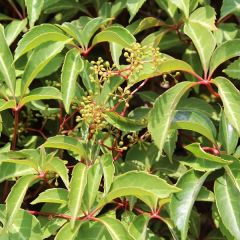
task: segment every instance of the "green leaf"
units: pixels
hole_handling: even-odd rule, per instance
[[[23,96],[26,92],[29,86],[36,77],[47,64],[60,52],[61,52],[64,47],[66,43],[66,41],[61,41],[63,42],[51,42],[45,43],[41,45],[33,51],[25,68],[24,71],[22,78],[21,89],[21,96]]]
[[[172,197],[170,204],[170,212],[171,218],[174,222],[176,226],[181,233],[181,239],[183,240],[187,239],[187,234],[189,226],[188,225],[189,220],[190,216],[194,203],[205,180],[209,174],[211,172],[208,172],[202,175],[192,170],[186,172],[178,181],[176,186],[182,189],[182,191],[173,194]]]
[[[240,137],[240,127],[239,123],[240,119],[240,113],[239,109],[240,99],[240,93],[238,89],[227,79],[223,77],[218,77],[213,80],[213,83],[218,87],[218,91],[220,95],[222,102],[223,102],[224,110],[226,116],[231,125],[236,129]]]
[[[190,17],[189,16],[190,0],[169,0],[169,1],[181,10],[182,10],[186,18]]]
[[[43,43],[50,41],[54,41],[56,42],[61,41],[65,41],[69,39],[69,37],[63,34],[63,32],[57,27],[51,24],[43,24],[32,28],[31,30],[26,33],[18,43],[18,45],[15,51],[15,61],[23,55],[29,51],[37,47]]]
[[[147,228],[150,218],[148,215],[144,214],[143,214],[135,217],[129,226],[128,230],[131,236],[136,240],[142,240],[146,239]]]
[[[25,0],[25,4],[27,8],[27,10],[29,21],[30,28],[31,28],[35,25],[34,24],[38,19],[41,13],[44,2],[44,0]]]
[[[222,221],[224,225],[234,237],[234,238],[238,239],[240,235],[240,216],[239,207],[240,207],[239,203],[240,193],[239,191],[228,175],[225,174],[223,177],[218,178],[215,182],[214,186],[214,190],[217,208]]]
[[[14,220],[20,208],[25,195],[30,185],[36,177],[37,176],[31,175],[26,175],[28,176],[24,176],[19,179],[12,188],[6,200],[6,223],[5,227],[8,228],[10,227]]]
[[[96,18],[94,18],[88,21],[87,23],[84,27],[81,33],[82,37],[82,41],[85,48],[87,48],[92,37],[98,29],[106,23],[113,19],[109,18],[105,19],[104,18],[98,17]]]
[[[193,46],[190,46],[188,49],[187,47],[182,57],[183,60],[189,64],[190,64],[193,69],[197,74],[201,76],[203,71],[201,66],[201,62],[199,56],[197,52]],[[186,78],[186,80],[196,82],[197,79],[193,76],[188,74],[184,74]]]
[[[227,68],[222,71],[229,76],[231,78],[240,80],[240,59],[238,59],[236,60],[230,64],[229,64]]]
[[[75,227],[73,228],[71,227],[71,223],[66,223],[58,232],[54,239],[55,240],[74,240],[78,233],[80,227],[82,223],[78,222],[77,222]]]
[[[159,97],[156,100],[152,109],[149,114],[149,118],[148,129],[152,136],[154,142],[159,149],[161,155],[167,136],[168,132],[170,128],[174,115],[176,106],[181,98],[192,85],[194,83],[188,82],[187,81],[178,84],[173,87],[164,93]]]
[[[10,239],[19,240],[42,240],[42,233],[40,224],[36,217],[30,214],[26,211],[21,209],[19,209],[15,216],[13,221],[11,225],[7,230],[7,234]],[[5,240],[7,240],[8,238],[1,238],[2,236],[2,232],[1,234],[0,239]]]
[[[27,19],[23,19],[25,20],[15,20],[11,22],[11,23],[6,26],[5,31],[5,35],[6,41],[9,47],[12,44],[18,36],[25,28],[27,24]]]
[[[89,168],[88,167],[87,178],[87,182],[84,193],[83,198],[83,204],[88,212],[91,212],[94,205],[100,184],[102,177],[102,173],[100,164],[97,161],[96,163]]]
[[[84,143],[80,141],[79,141],[75,138],[67,136],[57,135],[58,136],[51,137],[47,139],[47,141],[41,146],[48,148],[52,148],[63,149],[71,151],[78,154],[83,157],[83,158],[87,156],[87,155]]]
[[[15,163],[4,162],[0,164],[0,183],[6,180],[11,179],[15,177],[19,177],[32,174],[37,174],[37,171],[33,169],[34,168],[28,166]]]
[[[104,179],[104,192],[106,195],[109,191],[113,181],[115,171],[115,167],[114,167],[112,154],[103,154],[100,159],[100,163],[102,168]]]
[[[224,112],[222,111],[220,123],[219,130],[219,141],[222,145],[228,154],[230,155],[234,153],[237,146],[239,137],[238,134],[231,124],[229,122]]]
[[[61,82],[61,91],[63,95],[63,101],[65,108],[66,112],[69,113],[69,111],[70,105],[75,95],[76,83],[78,76],[79,73],[83,70],[84,64],[80,54],[78,50],[74,48],[73,48],[66,54],[64,62],[62,69]]]
[[[45,167],[46,167],[46,170],[52,171],[58,174],[61,178],[67,189],[69,188],[69,187],[68,170],[63,160],[59,158],[55,157],[53,157],[48,163]]]
[[[196,201],[210,202],[214,202],[215,200],[215,198],[213,192],[207,189],[206,187],[202,186],[202,187],[197,197]]]
[[[240,0],[223,0],[223,3],[221,9],[221,19],[223,18],[227,15],[233,13],[238,13],[239,15],[240,11]]]
[[[105,216],[105,217],[98,218],[97,221],[98,221],[104,225],[108,231],[113,240],[123,240],[121,239],[128,240],[133,240],[133,239],[128,232],[121,222],[119,220]]]
[[[178,134],[179,133],[175,130],[170,130],[166,139],[163,149],[164,151],[168,157],[170,161],[171,163],[172,161],[173,153],[174,153],[176,146],[176,145]]]
[[[130,17],[129,22],[131,22],[134,17],[142,6],[146,0],[127,0],[127,7],[130,14]]]
[[[204,27],[213,31],[217,29],[215,25],[216,15],[215,9],[210,6],[205,6],[203,7],[197,8],[190,16],[189,21],[191,22],[198,23]]]
[[[80,211],[81,206],[82,202],[82,199],[84,192],[85,187],[87,183],[87,173],[88,169],[87,169],[86,165],[82,164],[83,163],[78,163],[74,168],[72,173],[72,177],[70,183],[69,197],[68,206],[71,213],[71,218],[72,216],[71,222],[71,226],[72,230],[74,228],[76,219]]]
[[[115,127],[123,131],[138,131],[145,127],[146,127],[146,122],[144,119],[140,120],[136,120],[125,117],[122,116],[117,113],[113,112],[105,112],[105,117],[106,121]]]
[[[140,19],[131,24],[132,25],[127,26],[127,29],[134,35],[135,35],[145,30],[154,27],[156,27],[161,26],[166,24],[162,21],[154,17],[145,17],[144,19]]]
[[[216,143],[216,130],[214,125],[210,119],[206,116],[202,114],[201,113],[183,110],[177,110],[173,120],[172,122],[172,126],[170,127],[177,129],[182,129],[189,130],[200,133],[201,134],[211,141],[211,142]]]
[[[44,202],[53,203],[66,204],[68,199],[68,191],[66,189],[60,188],[50,188],[52,189],[48,189],[43,192],[41,192],[37,198],[33,201],[32,200],[31,204],[35,204]]]
[[[19,103],[20,105],[24,105],[29,102],[39,100],[55,99],[62,100],[62,96],[60,91],[57,88],[53,87],[38,87],[40,88],[36,88],[31,91],[30,92],[29,94],[21,99]]]
[[[175,71],[182,71],[188,73],[194,72],[191,66],[187,63],[183,61],[175,59],[170,59],[165,61],[164,61],[156,67],[156,65],[152,63],[146,63],[143,65],[143,69],[138,73],[133,74],[129,77],[129,81],[132,83],[136,83],[140,81],[148,78],[152,78],[163,74],[165,73],[169,73]]]
[[[102,223],[95,221],[86,221],[88,222],[84,222],[81,226],[78,234],[76,239],[87,240],[99,239],[100,240],[112,240],[112,239],[104,225]]]
[[[16,104],[15,100],[11,100],[5,101],[7,100],[0,99],[0,112],[10,108],[14,108],[16,105]]]
[[[209,66],[210,59],[214,50],[216,46],[216,41],[213,35],[209,29],[205,27],[198,23],[193,22],[189,22],[184,25],[184,33],[190,37],[194,44],[198,52],[202,65],[204,71],[206,74]]]
[[[184,147],[184,148],[192,153],[193,153],[194,156],[198,158],[203,159],[220,164],[224,165],[229,164],[232,162],[230,161],[224,160],[223,158],[210,154],[206,152],[200,147],[200,143],[193,143]]]
[[[177,108],[179,110],[185,110],[194,112],[198,112],[198,113],[206,115],[208,117],[213,117],[215,110],[212,105],[211,105],[203,99],[194,97],[189,97],[191,98],[186,98],[181,100],[178,105]]]
[[[112,26],[102,31],[95,36],[93,40],[92,45],[95,45],[101,42],[113,42],[118,44],[122,46],[123,47],[130,47],[132,43],[136,42],[136,40],[132,34],[126,29],[120,26]]]
[[[13,58],[10,50],[7,44],[4,34],[4,30],[1,24],[0,27],[0,46],[1,44],[0,53],[0,79],[2,79],[6,84],[10,90],[12,95],[14,96],[15,91],[16,79],[15,71],[13,63]]]
[[[156,2],[159,6],[161,8],[167,12],[170,17],[170,18],[174,19],[175,15],[176,15],[177,9],[176,5],[171,1],[173,0],[155,0]]]
[[[38,219],[41,225],[42,234],[42,238],[45,239],[46,239],[52,236],[52,235],[56,235],[56,232],[68,221],[67,219],[55,218],[48,218],[45,216],[38,216]],[[45,203],[41,209],[39,210],[42,212],[49,213],[53,212],[56,214],[69,214],[68,209],[66,205],[55,204],[51,203]]]
[[[116,177],[114,180],[109,193],[99,202],[99,206],[102,206],[116,198],[124,196],[135,196],[143,201],[144,201],[144,198],[151,196],[153,197],[164,198],[168,197],[171,193],[180,191],[180,189],[168,184],[166,181],[154,175],[149,174],[145,172],[137,171],[130,171]]]
[[[240,39],[233,39],[235,40],[230,40],[225,42],[218,47],[216,49],[213,53],[211,58],[210,65],[210,75],[211,77],[213,73],[219,65],[220,65],[224,62],[234,57],[236,57],[240,55],[240,49],[235,46],[238,46],[240,43]]]

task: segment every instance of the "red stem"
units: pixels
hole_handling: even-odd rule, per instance
[[[14,123],[13,136],[11,149],[14,150],[15,150],[17,142],[18,134],[19,117],[19,113],[21,108],[19,107],[17,107],[13,109],[14,113]]]

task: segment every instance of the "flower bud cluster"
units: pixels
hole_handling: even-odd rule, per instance
[[[91,61],[92,67],[91,65],[90,69],[92,72],[89,77],[90,77],[90,81],[95,82],[96,80],[97,79],[100,84],[101,84],[106,81],[112,76],[115,74],[112,72],[112,68],[113,69],[116,67],[115,64],[112,65],[112,67],[108,61],[104,61],[100,56],[97,61]]]
[[[102,106],[98,105],[93,101],[93,97],[89,95],[90,96],[83,97],[83,101],[81,102],[80,116],[77,116],[76,121],[78,122],[83,121],[88,124],[89,124],[91,134],[92,133],[93,133],[97,130],[101,130],[106,127],[107,123],[104,119],[104,112],[106,109]]]

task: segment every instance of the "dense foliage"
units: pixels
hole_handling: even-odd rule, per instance
[[[45,0],[2,0],[0,4],[0,145],[0,240],[39,240],[44,239],[67,240],[132,240],[179,239],[183,240],[206,239],[240,239],[240,147],[239,143],[240,129],[240,93],[238,89],[240,76],[240,47],[239,28],[240,0],[211,1],[207,0]]]

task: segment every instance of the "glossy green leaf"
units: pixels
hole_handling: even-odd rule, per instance
[[[197,52],[193,46],[190,46],[190,47],[186,49],[182,57],[183,60],[188,63],[199,76],[201,76],[203,71],[201,66],[201,62],[199,56]],[[185,74],[185,76],[188,81],[192,81],[196,82],[198,80],[195,77],[189,74]]]
[[[85,188],[83,197],[83,201],[82,205],[84,205],[85,206],[87,211],[90,212],[92,211],[92,208],[94,205],[100,184],[102,177],[102,172],[101,167],[99,163],[96,163],[89,168],[88,167],[87,178],[87,183]]]
[[[240,1],[238,0],[223,0],[222,6],[221,9],[221,18],[223,18],[227,15],[233,13],[238,13],[239,15],[240,11]]]
[[[172,122],[172,126],[170,127],[177,129],[182,129],[189,130],[200,133],[201,134],[210,140],[211,142],[216,143],[216,130],[214,125],[210,119],[201,113],[183,110],[177,110],[175,114],[174,118]]]
[[[78,75],[83,69],[84,65],[83,61],[79,52],[77,49],[74,48],[68,52],[65,57],[64,63],[62,68],[61,83],[61,91],[63,95],[63,101],[65,108],[66,112],[69,113],[70,105],[75,95],[76,83]]]
[[[84,27],[81,33],[82,37],[82,41],[85,48],[87,48],[92,37],[98,29],[106,23],[110,21],[111,19],[112,18],[103,19],[105,18],[98,17],[96,18],[94,18],[87,22],[87,23]]]
[[[135,217],[129,226],[128,230],[131,236],[136,240],[142,240],[146,239],[147,227],[150,219],[151,218],[147,215],[142,214]]]
[[[133,35],[126,29],[120,26],[112,26],[99,33],[95,36],[93,40],[92,45],[95,45],[101,42],[114,42],[122,46],[123,47],[130,47],[132,43],[133,43],[136,41]]]
[[[180,189],[168,184],[166,181],[154,175],[149,174],[145,172],[130,171],[116,177],[114,180],[110,190],[108,194],[100,201],[99,206],[102,206],[116,198],[124,196],[135,196],[139,198],[144,201],[144,197],[152,196],[160,198],[166,198],[172,193],[180,191]]]
[[[22,202],[27,191],[30,185],[36,177],[37,176],[31,175],[26,175],[28,176],[24,176],[19,179],[12,188],[6,200],[6,223],[5,227],[8,228],[10,227],[14,220],[22,204]]]
[[[240,55],[240,51],[239,48],[235,47],[238,46],[240,43],[240,39],[233,39],[235,40],[230,40],[225,42],[222,44],[213,52],[210,63],[210,75],[212,75],[214,71],[215,71],[217,67],[229,59],[236,57]]]
[[[210,154],[206,152],[200,147],[200,143],[193,143],[191,144],[184,147],[184,148],[189,151],[196,157],[202,159],[203,159],[220,164],[225,165],[232,163],[230,162],[232,161],[224,160],[223,158]]]
[[[174,116],[176,106],[181,98],[192,85],[192,83],[190,82],[183,82],[176,85],[164,93],[159,97],[157,99],[155,102],[153,107],[149,114],[149,118],[148,129],[152,136],[154,142],[159,149],[160,153],[162,152],[167,136],[169,130]]]
[[[0,112],[10,108],[14,108],[16,106],[16,102],[14,100],[10,100],[6,101],[2,99],[0,99]]]
[[[79,222],[77,222],[75,227],[73,228],[71,227],[71,223],[66,223],[60,230],[55,237],[54,240],[66,240],[66,239],[70,240],[74,240],[76,237],[78,233],[79,229],[81,225],[81,223]]]
[[[36,88],[29,92],[29,94],[21,99],[19,103],[19,104],[24,105],[29,102],[38,100],[42,100],[53,99],[62,100],[62,95],[60,91],[57,88],[53,87],[38,87],[40,88]]]
[[[13,58],[10,50],[7,44],[4,34],[4,30],[1,24],[0,27],[0,46],[1,44],[0,53],[0,79],[2,79],[6,84],[10,90],[13,96],[14,96],[15,91],[16,79],[15,71],[13,63]]]
[[[165,24],[164,22],[154,17],[145,17],[145,18],[138,20],[134,22],[126,28],[134,35],[135,35],[147,29],[154,27],[161,26]]]
[[[177,107],[177,110],[184,110],[201,113],[201,115],[205,115],[208,117],[213,117],[215,110],[211,104],[200,98],[192,97],[188,98],[186,98],[181,100],[179,103]]]
[[[238,89],[227,79],[223,77],[218,77],[213,80],[213,83],[218,87],[218,91],[220,95],[222,102],[223,102],[224,110],[226,116],[231,125],[235,128],[239,135],[240,137],[240,127],[239,123],[240,119],[240,114],[239,107],[238,107],[240,103],[240,93]]]
[[[57,136],[51,137],[47,139],[47,141],[41,146],[48,148],[52,148],[63,149],[71,151],[76,153],[83,157],[84,157],[88,154],[86,154],[86,150],[84,145],[83,142],[79,141],[76,139],[72,137],[59,135]]]
[[[5,29],[5,35],[6,41],[9,47],[12,43],[13,43],[18,36],[25,28],[27,24],[27,19],[23,19],[25,20],[15,20],[8,24]]]
[[[235,60],[232,64],[231,62],[230,66],[229,64],[227,68],[222,71],[229,76],[231,78],[240,80],[240,59]]]
[[[104,225],[108,231],[112,238],[112,239],[117,240],[123,240],[121,239],[128,240],[133,240],[133,239],[128,232],[121,222],[119,220],[105,216],[105,217],[98,218],[97,222],[98,221]]]
[[[181,233],[181,239],[183,240],[187,239],[188,228],[189,228],[188,224],[192,208],[201,188],[203,184],[210,172],[208,172],[202,175],[192,170],[186,172],[178,181],[176,186],[182,189],[182,191],[173,194],[171,199],[170,206],[170,214],[176,226]]]
[[[25,4],[27,8],[27,10],[29,21],[30,28],[32,28],[33,27],[35,23],[38,19],[41,13],[44,2],[44,0],[25,0]]]
[[[45,191],[40,193],[38,197],[31,202],[31,204],[35,204],[44,202],[53,203],[66,204],[68,199],[68,191],[66,189],[60,188],[50,188],[52,189],[48,189]]]
[[[56,25],[65,32],[71,37],[75,40],[82,46],[84,46],[83,42],[82,29],[82,27],[80,32],[79,29],[75,24],[66,22],[61,25]]]
[[[83,196],[86,184],[87,184],[87,174],[88,170],[86,166],[87,165],[81,164],[83,163],[78,163],[74,168],[72,173],[72,177],[70,183],[69,197],[68,206],[71,213],[71,218],[72,216],[71,223],[71,228],[73,229],[75,225],[76,219],[80,211]]]
[[[219,142],[221,143],[223,147],[229,155],[233,153],[234,153],[235,150],[237,146],[239,137],[238,134],[231,124],[229,122],[224,112],[222,112],[221,117],[219,129]]]
[[[101,165],[104,178],[104,193],[107,194],[109,192],[111,185],[113,181],[115,170],[115,168],[113,162],[113,158],[111,154],[105,154],[101,156],[100,163]]]
[[[216,30],[215,22],[216,18],[216,14],[215,9],[210,6],[205,6],[203,7],[197,8],[190,16],[189,21],[192,22],[198,23],[205,27],[206,28],[212,30]]]
[[[22,78],[21,89],[21,96],[23,96],[26,92],[29,86],[35,78],[41,71],[50,61],[52,59],[60,52],[61,52],[67,42],[63,41],[61,42],[51,42],[45,43],[41,45],[37,48],[34,51],[31,55],[29,59],[28,63],[25,68],[24,71]]]
[[[130,17],[129,22],[133,21],[132,20],[135,16],[146,0],[127,0],[127,7],[130,14]]]
[[[152,78],[163,74],[166,73],[168,73],[176,71],[182,71],[188,73],[194,72],[191,66],[187,63],[181,60],[173,59],[171,59],[171,58],[167,60],[158,65],[157,66],[152,63],[146,63],[143,65],[143,69],[138,73],[133,74],[129,77],[129,81],[132,83],[136,83],[142,80],[144,80],[148,78]]]
[[[202,65],[204,72],[206,73],[208,69],[211,56],[216,46],[216,41],[213,35],[209,29],[196,22],[189,22],[184,25],[184,33],[190,37],[194,44],[198,52]],[[208,41],[205,40],[208,39]]]
[[[11,225],[7,230],[7,234],[6,234],[9,238],[9,240],[13,239],[16,240],[42,240],[42,233],[40,224],[36,217],[30,214],[26,211],[21,209],[19,209],[15,216],[13,221]],[[3,240],[8,240],[8,238],[5,238],[1,232],[0,239]],[[4,214],[5,216],[5,212],[4,210]]]
[[[190,17],[189,16],[190,0],[170,0],[171,4],[172,3],[181,10],[182,10],[186,18]]]
[[[15,61],[23,55],[29,51],[48,41],[54,41],[56,42],[61,41],[65,41],[69,39],[70,38],[65,35],[64,35],[62,31],[57,27],[53,25],[49,24],[43,24],[33,28],[26,33],[18,43],[18,45],[15,51]]]
[[[163,149],[166,154],[171,162],[172,162],[173,153],[174,153],[176,146],[177,139],[178,135],[178,132],[175,130],[170,130],[166,139]]]
[[[115,127],[123,131],[138,131],[145,127],[146,127],[146,122],[143,118],[143,120],[136,120],[125,117],[122,116],[114,112],[105,112],[106,116],[105,117],[106,121]]]
[[[218,178],[215,182],[214,186],[214,190],[216,201],[217,208],[222,221],[224,225],[235,238],[238,239],[240,235],[240,220],[239,203],[240,193],[228,175],[224,175],[223,177]]]

